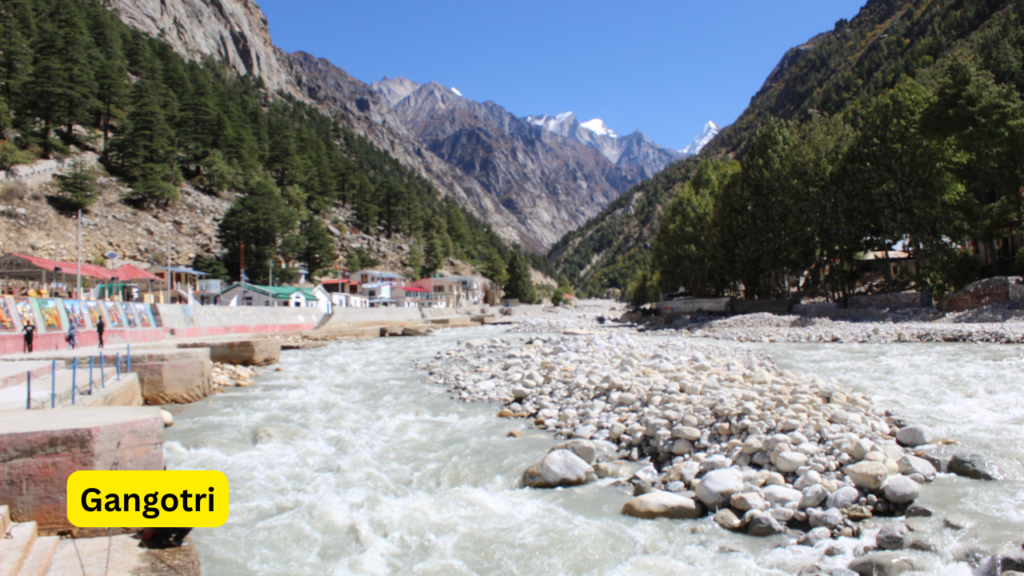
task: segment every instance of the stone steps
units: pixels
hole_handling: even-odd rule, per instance
[[[33,546],[37,539],[37,525],[35,522],[13,523],[0,540],[0,576],[18,576],[21,570],[31,553]]]
[[[30,553],[26,559],[18,575],[19,576],[43,576],[47,573],[61,538],[54,536],[48,536],[46,537],[38,537],[34,543]]]

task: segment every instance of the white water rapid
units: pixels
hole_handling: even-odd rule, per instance
[[[845,567],[860,540],[838,541],[844,555],[824,556],[825,547],[776,549],[779,539],[759,539],[723,532],[709,517],[696,521],[644,521],[618,514],[631,497],[625,490],[600,484],[562,490],[539,491],[519,489],[522,472],[557,442],[542,431],[526,429],[524,439],[505,438],[509,430],[523,424],[495,417],[499,406],[458,403],[412,368],[413,362],[454,346],[461,339],[498,337],[522,338],[498,328],[444,331],[428,338],[397,338],[333,343],[326,348],[283,354],[279,372],[264,369],[256,387],[234,389],[183,409],[164,437],[167,468],[223,470],[231,482],[230,518],[223,527],[193,531],[205,574],[216,576],[374,574],[447,575],[706,575],[793,574],[812,561],[831,567]],[[968,450],[989,455],[1012,481],[984,483],[943,476],[925,487],[919,502],[938,511],[923,531],[940,553],[922,556],[930,574],[970,575],[970,567],[950,560],[959,547],[978,544],[998,553],[1024,530],[1021,447],[1024,442],[1024,411],[1021,406],[1024,365],[1019,348],[966,345],[774,345],[751,346],[772,356],[781,367],[831,378],[873,395],[876,405],[901,409],[909,422],[932,425],[937,435],[955,438]],[[969,517],[976,527],[959,533],[941,528],[941,514],[949,512]]]

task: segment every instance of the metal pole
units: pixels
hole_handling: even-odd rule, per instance
[[[56,396],[56,360],[52,360],[51,385],[51,408],[55,408]]]
[[[100,361],[101,383],[101,388],[105,388],[105,376],[104,372],[105,364],[105,358],[101,352],[100,357]]]
[[[76,400],[76,383],[77,375],[78,359],[74,357],[73,362],[72,390],[71,400],[72,398],[72,405],[74,405]]]
[[[77,279],[76,299],[80,301],[82,300],[81,272],[81,222],[82,216],[80,208],[78,211],[78,236],[77,259],[76,273]]]
[[[126,364],[126,373],[130,373],[131,371],[131,364],[130,349],[130,345],[131,344],[127,345]]]
[[[119,351],[116,356],[116,369],[117,381],[120,381],[121,377],[121,359]]]
[[[94,359],[90,355],[89,362],[89,394],[92,395],[93,389],[93,375]]]
[[[30,370],[27,374],[27,409],[31,411],[31,382],[32,374]]]

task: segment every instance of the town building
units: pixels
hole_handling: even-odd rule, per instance
[[[310,288],[304,288],[288,286],[263,286],[244,283],[236,283],[219,295],[219,305],[226,306],[257,306],[317,308],[326,313],[330,313],[332,309],[331,297],[322,287]]]

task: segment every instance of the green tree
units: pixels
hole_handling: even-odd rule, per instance
[[[487,259],[481,267],[481,272],[489,279],[499,286],[503,286],[507,284],[509,280],[509,275],[505,263],[497,249],[491,248],[488,252]]]
[[[60,204],[67,209],[74,210],[86,209],[98,199],[99,191],[97,187],[97,177],[95,171],[84,163],[75,161],[69,173],[56,176],[59,184],[57,198]]]
[[[301,224],[300,232],[304,239],[304,248],[301,255],[301,260],[306,266],[310,276],[315,276],[332,265],[337,257],[337,250],[334,241],[327,228],[318,218],[310,217]]]
[[[687,181],[671,201],[654,240],[653,249],[653,267],[658,270],[663,292],[674,292],[682,286],[697,294],[702,294],[717,283],[716,276],[722,275],[716,267],[720,260],[713,244],[711,226],[715,203],[720,192],[727,182],[739,173],[740,165],[736,162],[715,163],[703,161],[692,179]]]
[[[513,250],[507,267],[509,279],[504,289],[507,298],[519,299],[521,302],[529,304],[536,303],[538,299],[535,286],[532,280],[531,269],[525,256],[518,250]]]
[[[351,272],[356,272],[360,270],[376,268],[380,263],[380,260],[375,257],[362,247],[358,247],[351,250],[346,257],[346,268]]]
[[[274,182],[265,176],[255,178],[246,185],[246,193],[235,200],[224,216],[218,230],[218,236],[228,255],[226,260],[229,265],[240,264],[240,250],[243,245],[247,273],[253,282],[265,282],[270,274],[266,264],[277,256],[279,242],[295,228],[296,218],[281,196]]]
[[[424,253],[423,249],[418,242],[413,242],[410,246],[406,264],[411,270],[413,279],[417,280],[423,277],[423,271]]]
[[[121,153],[123,173],[133,185],[129,199],[142,204],[167,204],[176,202],[178,196],[175,175],[172,170],[171,161],[174,154],[173,132],[164,117],[159,93],[161,85],[149,80],[140,80],[134,87],[132,95],[132,109],[127,118],[128,129],[117,145]]]
[[[551,301],[554,306],[560,306],[565,303],[567,295],[574,295],[572,288],[566,276],[562,275],[559,280],[558,284],[554,290],[551,297]]]

